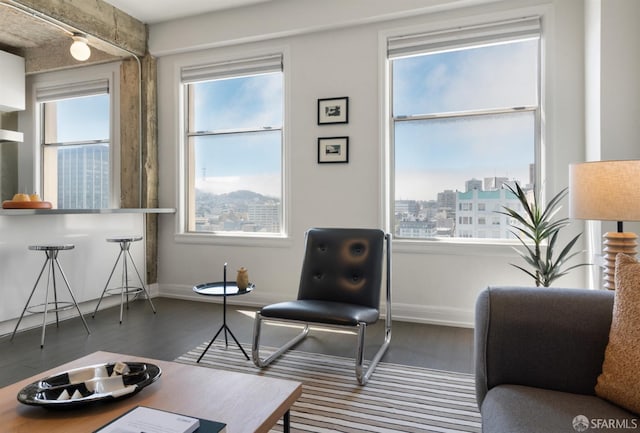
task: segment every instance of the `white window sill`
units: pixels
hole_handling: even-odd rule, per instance
[[[265,247],[278,247],[285,248],[293,245],[293,239],[285,235],[281,235],[231,234],[197,233],[177,233],[174,238],[176,243],[191,244],[204,244],[215,245],[238,246]]]
[[[518,257],[518,254],[514,251],[514,247],[519,249],[523,246],[518,240],[506,240],[490,239],[474,240],[454,239],[456,240],[442,239],[417,240],[409,239],[393,239],[393,253],[429,254],[448,255],[483,255],[513,257]]]

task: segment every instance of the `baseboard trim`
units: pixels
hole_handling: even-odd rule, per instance
[[[435,307],[406,304],[394,304],[392,306],[394,319],[401,321],[447,326],[467,328],[473,328],[475,315],[473,311],[458,308],[444,307]]]
[[[400,321],[466,328],[473,328],[474,318],[474,311],[448,307],[436,307],[397,303],[393,303],[393,318]],[[169,298],[203,302],[222,303],[222,298],[215,296],[204,296],[193,292],[192,286],[176,285],[159,285],[158,290],[159,296]],[[258,308],[272,303],[284,301],[280,296],[256,290],[247,295],[228,297],[227,302],[232,305],[248,306]]]

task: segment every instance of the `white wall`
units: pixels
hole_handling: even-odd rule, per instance
[[[640,39],[640,29],[637,25],[637,21],[640,16],[640,2],[633,0],[586,0],[585,23],[586,37],[585,49],[586,67],[585,93],[586,107],[585,111],[586,123],[586,160],[640,159],[637,122],[640,114],[640,51],[637,44]],[[602,233],[616,230],[616,222],[591,222],[588,227],[591,236],[588,247],[595,261],[602,261]],[[640,231],[640,224],[625,222],[624,231],[636,232]],[[600,270],[594,266],[592,280],[598,282],[602,278]]]
[[[251,295],[234,298],[234,302],[258,305],[295,297],[302,256],[304,231],[311,226],[383,226],[383,140],[381,124],[383,36],[404,29],[426,29],[439,25],[460,24],[473,17],[496,18],[542,13],[545,36],[544,73],[546,187],[550,195],[567,185],[567,167],[570,162],[584,160],[584,9],[583,0],[513,1],[408,1],[363,0],[339,1],[286,0],[154,25],[150,29],[150,50],[158,59],[160,207],[178,207],[179,151],[177,66],[192,56],[224,57],[284,46],[288,83],[287,141],[290,175],[291,220],[288,240],[263,243],[218,243],[186,242],[176,235],[178,215],[159,218],[159,286],[161,295],[198,298],[190,290],[194,284],[222,279],[222,264],[227,261],[232,271],[244,265],[258,288]],[[508,264],[520,260],[508,245],[494,245],[434,243],[423,246],[398,241],[394,242],[394,318],[466,326],[472,325],[476,294],[488,285],[531,285],[531,280]],[[316,137],[347,134],[350,138],[349,164],[323,165],[316,164]],[[317,98],[350,96],[349,125],[316,126],[316,102]],[[557,282],[557,286],[584,287],[587,272],[575,272]],[[571,231],[581,230],[583,224],[576,222]]]
[[[601,120],[600,129],[602,160],[640,158],[640,147],[638,143],[638,120],[640,116],[640,72],[639,52],[640,28],[637,23],[640,18],[640,2],[633,0],[616,0],[612,1],[601,1],[601,63],[600,67],[601,81]]]

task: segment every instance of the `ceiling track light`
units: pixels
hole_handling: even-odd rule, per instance
[[[84,61],[88,60],[91,54],[91,51],[87,40],[86,35],[79,33],[74,32],[72,36],[73,42],[70,47],[70,52],[73,58],[79,61]]]

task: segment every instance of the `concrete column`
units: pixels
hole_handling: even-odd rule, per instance
[[[158,155],[157,110],[157,63],[155,58],[147,54],[142,60],[142,76],[143,124],[143,141],[142,156],[143,160],[142,193],[142,206],[150,208],[158,207]],[[152,283],[157,282],[157,234],[158,226],[157,222],[158,214],[146,214],[146,238],[147,282]]]
[[[136,60],[132,58],[123,62],[121,73],[120,117],[121,129],[121,207],[158,207],[158,163],[157,140],[157,118],[156,61],[152,56],[148,55],[140,59],[140,70]],[[147,278],[150,283],[155,282],[157,277],[157,215],[148,215],[146,223],[147,263]],[[138,79],[142,72],[142,82]],[[142,122],[138,121],[142,114]]]

